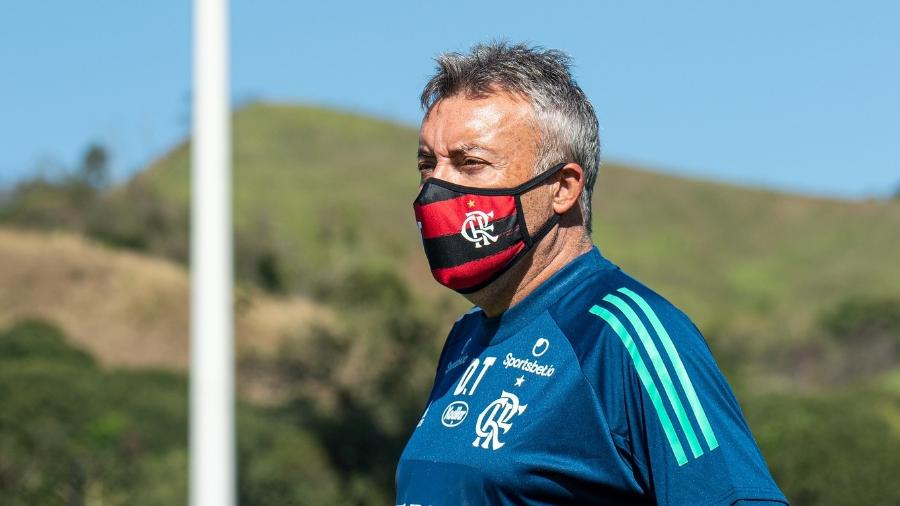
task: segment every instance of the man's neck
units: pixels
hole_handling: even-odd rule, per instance
[[[555,229],[555,233],[549,234],[535,246],[529,263],[527,257],[487,287],[466,296],[469,301],[478,306],[490,317],[498,316],[523,299],[554,274],[576,258],[591,249],[592,242],[583,227],[563,227]]]

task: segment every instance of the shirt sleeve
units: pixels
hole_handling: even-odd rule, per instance
[[[715,505],[788,504],[786,499],[773,480],[728,383],[718,368],[702,335],[686,316],[662,298],[648,290],[623,288],[603,298],[603,302],[593,307],[591,312],[605,320],[609,340],[621,346],[618,364],[622,387],[621,396],[617,402],[625,446],[637,479],[659,505]]]

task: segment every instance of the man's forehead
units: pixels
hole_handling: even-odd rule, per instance
[[[505,93],[500,93],[474,98],[468,98],[460,94],[442,99],[433,106],[423,120],[420,130],[419,140],[420,148],[461,150],[465,148],[474,149],[490,149],[495,140],[512,130],[530,129],[533,123],[529,121],[532,113],[530,104],[524,99]],[[526,132],[515,132],[518,136]]]

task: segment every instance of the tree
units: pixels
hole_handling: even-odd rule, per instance
[[[94,189],[98,189],[102,188],[107,184],[109,176],[109,156],[107,150],[101,144],[95,143],[89,146],[84,155],[76,176],[79,181]]]

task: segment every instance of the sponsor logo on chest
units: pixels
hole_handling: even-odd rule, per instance
[[[510,368],[510,367],[541,376],[549,377],[553,375],[555,371],[555,368],[553,364],[542,364],[538,361],[525,358],[520,358],[516,357],[510,352],[505,356],[503,363],[504,368]]]
[[[445,369],[445,374],[466,363],[469,357],[469,356],[465,351],[471,341],[470,337],[464,344],[459,353],[459,357],[455,360],[448,363]]]
[[[448,364],[445,370],[445,373],[449,373],[451,371],[464,364],[468,360],[469,356],[467,354],[461,356],[457,359],[449,363]]]
[[[441,421],[444,426],[451,428],[458,426],[465,420],[469,410],[468,404],[463,401],[454,401],[447,406],[442,414]]]

